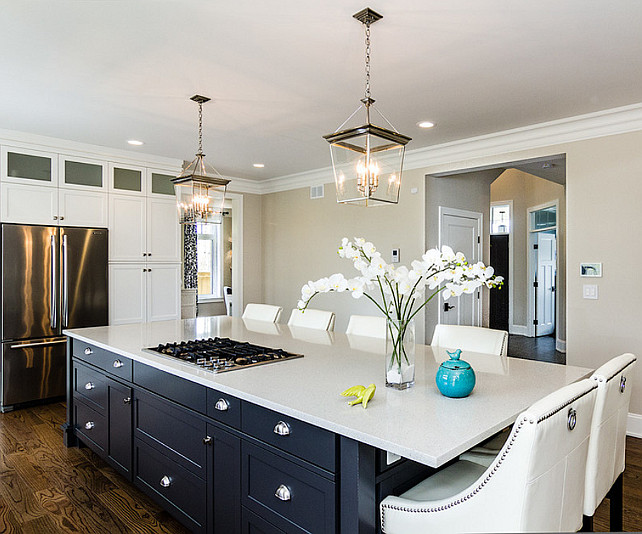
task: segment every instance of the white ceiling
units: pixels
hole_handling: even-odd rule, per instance
[[[301,1],[215,0],[0,0],[0,128],[27,132],[151,154],[191,160],[196,149],[197,107],[188,97],[198,93],[214,99],[204,106],[204,149],[208,161],[224,174],[260,180],[329,166],[329,152],[322,136],[335,130],[357,107],[363,94],[363,28],[351,15],[367,5],[385,16],[372,27],[372,92],[378,107],[399,131],[413,137],[408,150],[566,117],[642,102],[642,3],[638,0],[544,0],[520,2],[513,0],[397,0],[393,2],[354,0]],[[436,122],[436,128],[421,131],[415,124],[422,119]],[[146,143],[135,149],[125,143],[133,137]],[[255,162],[265,163],[265,169],[253,169]]]

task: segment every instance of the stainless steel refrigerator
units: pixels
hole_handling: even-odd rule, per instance
[[[66,339],[62,334],[62,329],[106,325],[108,321],[108,237],[106,229],[100,229],[2,224],[1,250],[2,352],[0,372],[1,401],[0,410],[4,412],[21,403],[60,396],[65,393]]]

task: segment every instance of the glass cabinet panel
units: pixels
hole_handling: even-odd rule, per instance
[[[142,172],[138,170],[129,169],[114,167],[113,172],[113,185],[114,189],[141,192],[142,190]]]
[[[52,182],[52,158],[25,154],[14,152],[7,152],[7,176],[16,178]]]
[[[85,163],[73,161],[65,161],[64,172],[65,170],[64,181],[65,184],[78,185],[84,186],[99,187],[103,187],[103,169],[102,165]]]
[[[152,179],[151,192],[157,194],[170,195],[175,196],[174,185],[171,180],[176,177],[174,176],[157,173],[152,173]]]

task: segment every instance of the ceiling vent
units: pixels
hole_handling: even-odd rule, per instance
[[[313,186],[310,187],[310,199],[319,199],[324,197],[324,186],[322,183],[321,185]]]

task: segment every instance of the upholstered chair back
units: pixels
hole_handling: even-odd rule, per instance
[[[462,351],[468,351],[493,354],[497,355],[506,356],[508,348],[508,333],[504,331],[480,327],[438,324],[435,328],[431,346],[435,346],[453,349],[462,349]]]
[[[386,339],[386,329],[387,325],[385,317],[375,316],[352,315],[349,320],[349,322],[346,330],[346,334],[364,336],[382,339]]]
[[[297,309],[293,309],[290,318],[288,322],[288,326],[304,327],[329,331],[334,331],[335,314],[333,312],[308,308],[304,311]]]
[[[257,320],[277,323],[282,311],[282,307],[266,304],[248,303],[246,306],[242,316],[243,319]]]

